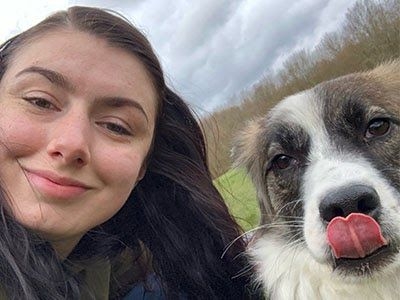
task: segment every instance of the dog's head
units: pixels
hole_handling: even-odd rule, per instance
[[[282,253],[288,249],[294,249],[292,253],[306,251],[317,264],[326,265],[335,273],[355,278],[367,277],[400,267],[400,60],[379,67],[369,72],[353,74],[323,83],[314,88],[289,97],[280,102],[267,116],[254,121],[240,133],[235,143],[233,154],[237,166],[245,167],[255,183],[261,209],[261,230],[255,235],[255,239],[265,239],[265,245],[272,244],[270,248]]]

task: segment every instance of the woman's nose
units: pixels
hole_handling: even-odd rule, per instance
[[[86,165],[90,161],[89,140],[90,123],[88,119],[82,116],[70,115],[65,115],[55,121],[50,129],[50,138],[47,147],[47,152],[51,158],[65,164],[73,164],[74,166],[81,167]]]

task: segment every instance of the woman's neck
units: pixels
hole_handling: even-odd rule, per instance
[[[80,240],[82,236],[75,237],[69,238],[65,239],[54,240],[56,239],[49,239],[49,241],[54,249],[58,255],[62,260],[66,259],[78,243]]]

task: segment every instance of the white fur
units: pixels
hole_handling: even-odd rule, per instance
[[[340,300],[344,299],[359,300],[396,300],[400,299],[400,271],[399,266],[388,269],[385,273],[381,274],[373,278],[362,278],[358,280],[353,278],[346,278],[334,273],[328,265],[324,264],[318,263],[304,247],[289,247],[273,237],[267,235],[258,240],[252,247],[250,253],[254,258],[258,273],[258,280],[264,284],[264,288],[269,291],[272,300]],[[397,260],[400,260],[399,254]]]
[[[277,300],[348,299],[356,300],[381,299],[400,299],[400,254],[397,255],[395,262],[383,269],[379,274],[375,272],[372,277],[363,276],[357,277],[343,276],[334,272],[329,262],[330,251],[326,239],[326,230],[319,215],[319,205],[324,196],[337,188],[351,184],[366,184],[375,189],[381,201],[382,213],[381,222],[390,227],[392,231],[400,233],[400,196],[387,180],[365,159],[354,154],[340,152],[330,141],[322,117],[321,104],[311,90],[287,98],[278,105],[272,112],[271,118],[278,120],[283,118],[287,121],[301,126],[311,136],[311,148],[309,158],[310,163],[304,177],[300,199],[304,206],[304,233],[305,243],[301,244],[292,243],[272,233],[267,233],[253,243],[249,251],[257,267],[259,278],[269,292],[273,300]]]

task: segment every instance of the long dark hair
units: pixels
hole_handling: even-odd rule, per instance
[[[54,14],[37,25],[9,40],[0,47],[0,80],[16,52],[27,42],[45,32],[65,27],[69,27],[89,33],[106,40],[113,46],[124,49],[141,60],[152,80],[158,95],[158,110],[152,150],[147,159],[147,173],[135,188],[122,208],[114,217],[86,234],[70,255],[67,261],[115,258],[126,248],[137,249],[145,247],[152,254],[152,259],[145,267],[144,276],[152,270],[159,276],[168,298],[177,299],[180,291],[190,299],[244,299],[247,291],[248,275],[241,274],[248,264],[243,254],[245,243],[240,239],[230,246],[222,258],[225,247],[241,234],[241,230],[229,213],[224,201],[213,185],[207,162],[206,147],[202,131],[197,120],[184,101],[165,84],[162,70],[158,60],[148,41],[133,25],[123,18],[103,9],[84,7],[73,7],[65,11]],[[3,224],[0,236],[0,273],[3,278],[5,273],[10,280],[1,280],[8,295],[16,298],[43,299],[74,298],[79,297],[79,279],[74,277],[64,263],[60,262],[49,245],[3,213],[2,220]],[[10,258],[6,252],[20,243],[22,253],[16,258]],[[26,262],[33,268],[42,263],[35,273],[23,272]],[[16,230],[23,239],[15,241],[11,233]],[[33,258],[23,262],[24,253]],[[45,288],[46,295],[41,294],[40,288]]]
[[[8,197],[4,189],[0,185],[0,299],[16,299],[48,300],[55,299],[59,300],[68,298],[77,300],[80,293],[78,280],[70,271],[59,259],[49,243],[17,222],[9,212],[11,210],[8,204]]]

